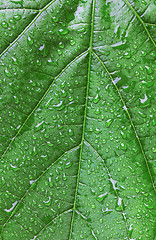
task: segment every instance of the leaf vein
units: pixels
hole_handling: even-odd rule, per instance
[[[48,167],[47,167],[45,171],[40,174],[36,180],[29,188],[24,194],[19,201],[14,209],[12,213],[3,225],[2,231],[3,233],[4,228],[8,222],[12,217],[16,211],[16,210],[18,207],[18,206],[23,200],[27,195],[34,184],[36,184],[37,181],[38,183],[38,181],[51,167],[58,161],[66,154],[78,148],[79,148],[80,145],[78,145],[73,148],[65,152],[58,158]]]
[[[38,232],[34,239],[36,239],[45,228],[47,227],[55,220],[59,217],[63,215],[64,214],[68,213],[72,211],[72,209],[68,209],[70,210],[67,210],[63,212],[54,218],[46,225]]]
[[[91,149],[92,147],[92,149],[95,153],[102,161],[105,168],[108,174],[109,179],[110,179],[111,181],[112,177],[110,173],[104,160],[92,145],[86,140],[84,140],[87,146],[88,145]],[[128,233],[128,228],[126,218],[124,217],[125,215],[123,207],[121,205],[123,218],[126,226],[127,235]],[[119,196],[117,191],[115,191],[117,190],[113,188],[116,195],[119,200]]]
[[[29,28],[39,17],[48,7],[56,1],[57,0],[53,0],[45,6],[34,18],[27,27],[23,30],[21,34],[19,34],[19,36],[5,49],[0,55],[1,58],[15,43],[19,40],[17,39],[21,39],[20,38]]]
[[[136,137],[138,141],[140,148],[146,164],[147,170],[149,174],[153,188],[156,193],[156,190],[153,179],[150,169],[148,162],[148,161],[144,152],[143,147],[141,143],[140,139],[137,132],[132,120],[129,112],[127,108],[126,107],[126,112],[130,121],[132,127],[134,131]],[[127,106],[126,105],[118,88],[116,84],[115,85],[112,77],[110,73],[105,65],[95,52],[93,52],[96,57],[102,65],[108,74],[116,89],[121,100],[123,104],[123,106]]]
[[[153,39],[146,26],[144,22],[140,16],[132,6],[129,2],[128,0],[124,0],[124,1],[126,4],[131,10],[141,23],[143,26],[149,38],[155,47],[156,47],[156,44]]]
[[[31,116],[37,108],[39,105],[43,100],[56,80],[61,76],[64,71],[65,73],[65,71],[68,67],[82,56],[86,54],[88,51],[87,49],[86,51],[82,53],[79,55],[68,64],[56,77],[55,76],[52,82],[44,94],[34,108],[26,119],[17,132],[10,142],[6,149],[3,153],[0,160],[2,159],[8,150],[12,143],[16,138],[19,134],[22,129],[25,125]]]
[[[89,47],[89,53],[88,70],[88,77],[86,93],[86,99],[84,111],[84,119],[83,124],[82,137],[80,153],[79,165],[78,168],[77,181],[75,193],[75,196],[73,208],[73,213],[71,222],[71,226],[69,236],[69,240],[71,240],[73,227],[74,218],[76,207],[76,202],[78,190],[79,182],[80,172],[81,166],[81,162],[82,152],[84,140],[85,131],[86,119],[87,111],[89,87],[90,77],[91,63],[91,59],[93,44],[92,45],[93,39],[94,27],[94,23],[95,5],[95,1],[97,0],[92,0],[92,5],[91,22],[90,38]]]

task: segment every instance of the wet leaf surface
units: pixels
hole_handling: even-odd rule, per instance
[[[130,239],[154,240],[156,235],[155,224],[156,215],[155,202],[155,182],[156,169],[155,154],[156,150],[155,141],[155,103],[154,99],[155,85],[155,46],[156,8],[155,1],[147,0],[140,1],[116,0],[105,1],[101,0],[63,0],[9,1],[0,0],[0,70],[1,74],[0,81],[0,153],[1,157],[0,166],[1,175],[0,186],[0,220],[1,240],[51,240],[109,239],[113,240]]]

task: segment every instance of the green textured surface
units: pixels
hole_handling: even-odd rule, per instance
[[[155,59],[156,19],[156,6],[154,0],[133,1],[123,0],[68,0],[55,1],[39,0],[34,1],[20,0],[8,1],[0,0],[0,116],[0,190],[0,240],[7,240],[103,240],[107,239],[114,240],[133,239],[154,240],[156,235],[155,221],[156,217],[156,202],[155,193],[156,167],[155,154],[156,150],[155,125],[155,113],[156,109],[154,101],[156,69]]]

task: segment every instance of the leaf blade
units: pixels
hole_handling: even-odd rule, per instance
[[[49,238],[74,239],[109,239],[154,238],[154,192],[152,187],[155,174],[151,165],[153,148],[147,151],[147,147],[154,143],[153,138],[149,139],[148,135],[152,137],[153,126],[148,127],[148,118],[153,110],[154,103],[151,99],[151,105],[147,102],[148,97],[152,98],[147,88],[151,88],[152,84],[149,80],[140,91],[138,71],[144,80],[144,74],[148,80],[148,73],[153,75],[152,53],[147,58],[140,56],[139,48],[143,50],[146,43],[148,49],[153,52],[153,43],[150,39],[146,39],[147,35],[142,35],[138,32],[143,29],[144,23],[139,14],[146,9],[144,18],[148,21],[147,13],[149,5],[145,7],[142,4],[140,10],[133,6],[130,12],[124,1],[105,3],[101,1],[86,1],[82,3],[72,2],[72,8],[64,1],[60,4],[57,0],[52,7],[49,2],[46,11],[38,17],[6,52],[2,58],[2,70],[6,76],[7,82],[13,84],[13,77],[18,84],[23,76],[21,86],[14,91],[10,91],[8,96],[15,94],[15,103],[8,108],[16,112],[17,122],[12,119],[7,121],[16,127],[10,145],[4,151],[1,164],[4,174],[2,181],[2,197],[4,204],[2,208],[2,218],[3,229],[1,236],[5,239],[26,239],[45,239]],[[22,75],[14,75],[8,63],[17,51],[22,66],[27,72]],[[129,84],[129,74],[134,78],[129,92],[125,94],[125,78]],[[141,108],[135,97],[131,101],[132,86],[135,93],[138,89],[140,104],[146,105]],[[136,33],[136,41],[137,51],[130,42],[134,29]],[[27,79],[33,86],[26,91],[22,84],[27,86]],[[136,112],[143,115],[147,123],[140,118],[134,116]],[[4,80],[4,96],[9,89]],[[41,94],[34,91],[38,87],[42,89]],[[148,232],[143,231],[142,223],[147,228]],[[134,57],[139,58],[134,67]],[[3,113],[7,120],[7,109]],[[133,15],[134,11],[138,14],[136,19]],[[5,129],[9,129],[9,125],[3,125]],[[149,60],[151,67],[145,65]],[[55,36],[50,32],[53,27]],[[19,49],[23,50],[24,56],[20,53]],[[139,130],[144,126],[144,133]],[[5,137],[12,138],[4,132]],[[25,97],[26,101],[22,100],[21,95]],[[41,82],[40,87],[34,85]],[[123,12],[124,18],[119,18]],[[143,33],[148,33],[144,27]],[[34,64],[37,59],[37,68]],[[8,102],[12,104],[11,97]],[[48,26],[44,26],[48,20]],[[150,221],[144,214],[150,217]],[[141,125],[137,124],[140,119]],[[139,24],[140,19],[143,26]],[[114,13],[119,12],[119,16]],[[18,89],[20,94],[16,94]]]

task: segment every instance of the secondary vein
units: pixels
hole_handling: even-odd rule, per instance
[[[82,56],[88,52],[88,50],[86,50],[86,51],[82,53],[79,55],[74,59],[62,70],[61,71],[55,78],[54,77],[52,83],[50,84],[48,88],[45,92],[44,94],[38,102],[31,112],[27,117],[26,119],[17,132],[10,142],[9,144],[3,153],[0,159],[1,160],[7,152],[9,148],[13,142],[19,134],[20,133],[22,129],[25,125],[31,116],[35,111],[39,105],[43,100],[56,80],[70,65]]]
[[[18,36],[4,51],[0,54],[0,58],[1,57],[15,44],[18,40],[29,28],[39,17],[48,7],[56,1],[57,0],[53,0],[43,8],[36,16],[27,27],[23,30],[21,34],[19,35]]]
[[[151,181],[154,191],[156,192],[156,190],[153,179],[149,166],[148,161],[144,152],[140,139],[134,125],[128,110],[126,107],[126,111],[132,127],[134,131],[136,137],[138,141],[141,151],[145,161],[146,165]],[[110,73],[103,62],[102,61],[95,52],[93,52],[96,57],[100,62],[108,74],[114,85],[122,102],[123,106],[127,106],[126,105],[118,88],[116,84],[115,85],[112,77]]]
[[[45,171],[40,174],[36,180],[29,188],[24,194],[18,202],[18,203],[14,209],[12,213],[6,221],[2,226],[2,232],[4,228],[7,223],[12,217],[16,211],[16,210],[21,202],[27,195],[34,184],[36,184],[37,181],[38,183],[38,181],[50,168],[60,160],[63,156],[72,151],[78,148],[79,146],[78,144],[77,146],[65,152],[51,164],[49,165],[51,166],[47,167]]]
[[[128,0],[124,0],[124,1],[129,8],[131,9],[135,16],[136,16],[143,26],[149,38],[155,47],[156,47],[156,44],[153,39],[146,26],[144,22],[141,18],[140,16],[131,5]]]

